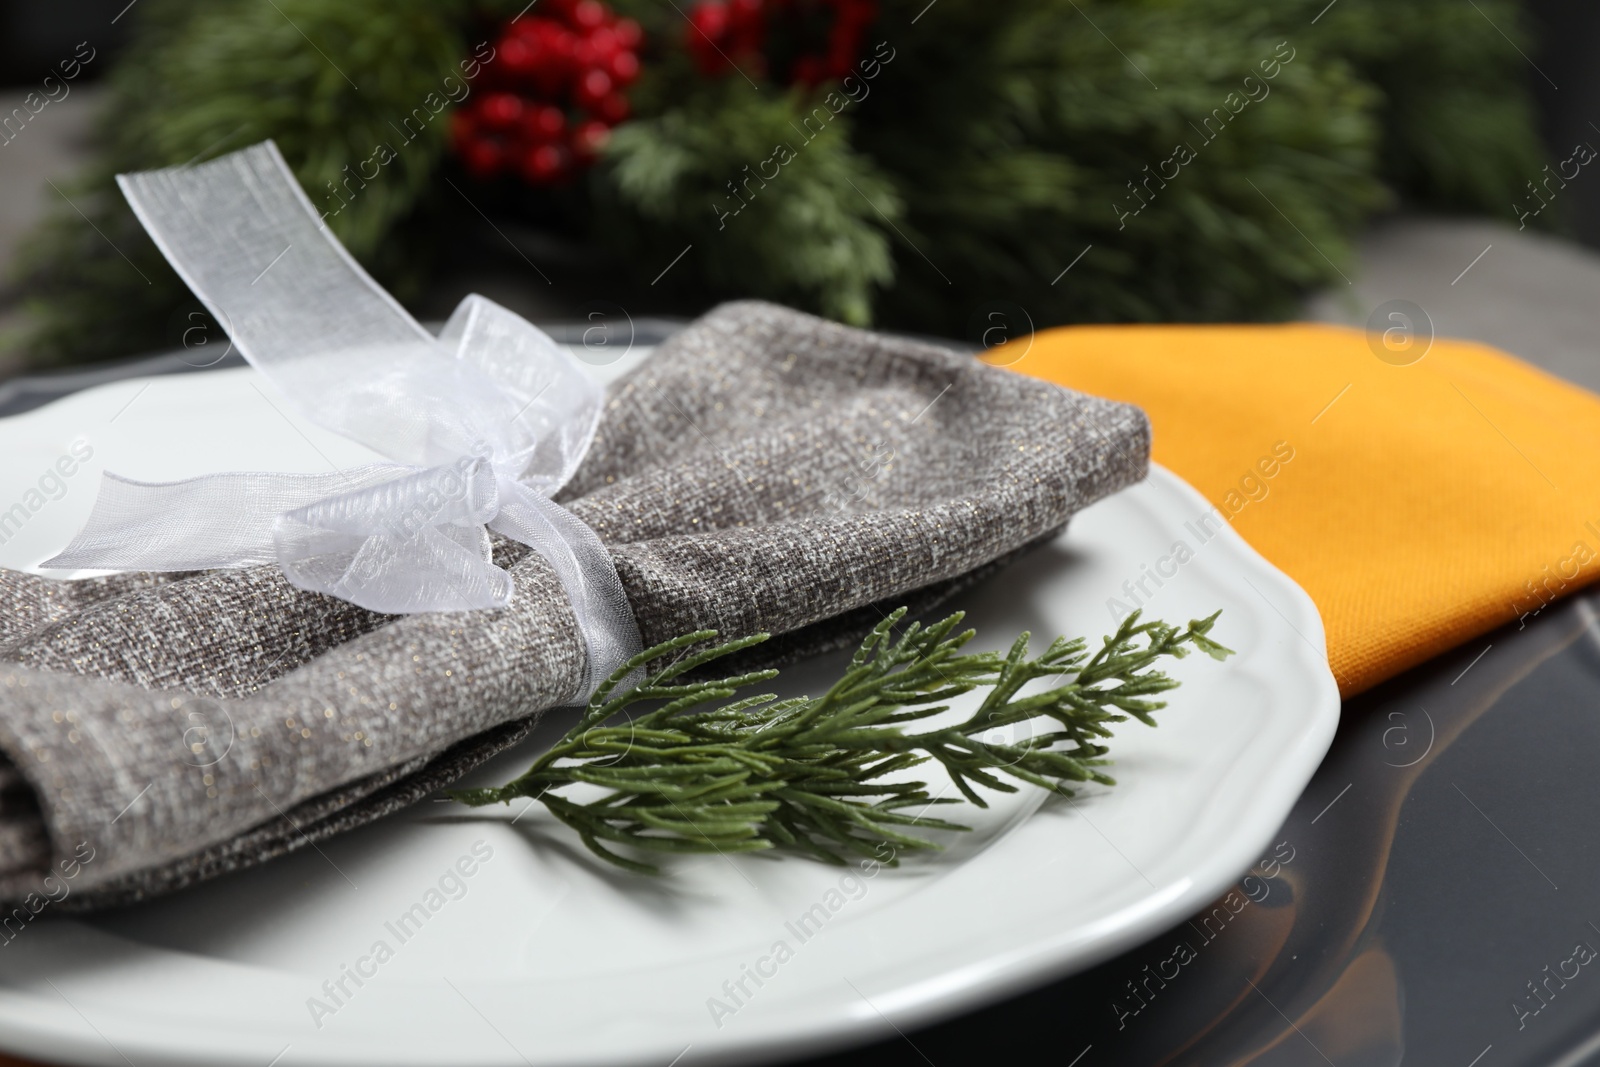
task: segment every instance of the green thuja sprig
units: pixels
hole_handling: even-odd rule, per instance
[[[1111,724],[1133,717],[1150,726],[1165,702],[1150,698],[1180,684],[1152,666],[1163,657],[1183,658],[1192,646],[1220,660],[1233,653],[1208,636],[1219,613],[1181,629],[1132,614],[1091,655],[1086,640],[1057,638],[1041,656],[1028,658],[1030,634],[1020,634],[1007,654],[961,652],[975,631],[958,631],[960,612],[928,627],[913,623],[896,632],[906,610],[900,608],[871,631],[838,681],[822,696],[779,699],[773,693],[739,697],[741,691],[777,676],[775,669],[686,682],[686,674],[768,639],[760,634],[689,652],[717,635],[709,630],[687,634],[636,655],[597,690],[577,724],[521,776],[502,787],[454,790],[451,797],[474,807],[529,797],[542,803],[598,856],[632,871],[655,874],[658,868],[616,852],[615,844],[649,852],[722,854],[784,847],[839,865],[850,855],[881,858],[886,843],[894,852],[940,848],[911,829],[958,831],[968,827],[926,816],[927,808],[960,801],[930,793],[927,782],[890,777],[929,761],[940,764],[962,797],[981,808],[988,805],[976,787],[1015,793],[1011,778],[1070,797],[1073,783],[1115,784],[1103,770]],[[987,688],[980,707],[963,721],[915,733],[906,727],[949,711],[948,700]],[[1052,729],[1018,742],[985,741],[982,736],[1038,717],[1054,721]],[[582,804],[556,792],[578,782],[602,788],[605,795]],[[609,725],[626,708],[648,701],[659,705],[632,719]],[[1023,696],[1023,689],[1039,678],[1063,680],[1052,687]],[[619,693],[625,678],[648,671],[640,685]]]

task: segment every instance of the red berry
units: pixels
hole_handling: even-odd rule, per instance
[[[821,62],[822,80],[838,80],[849,74],[853,68],[858,47],[855,39],[835,40]]]
[[[548,186],[569,179],[578,165],[592,164],[603,150],[614,125],[627,119],[631,105],[621,90],[638,79],[641,69],[638,52],[644,36],[637,21],[617,18],[602,0],[540,0],[539,15],[520,16],[504,25],[496,42],[500,60],[485,83],[485,91],[451,115],[451,141],[469,172],[485,179],[512,168],[532,185]],[[721,39],[714,48],[692,30],[696,63],[705,64],[704,51],[725,68],[715,50],[729,47],[730,13],[736,17],[744,34],[762,33],[763,0],[720,0],[696,0],[691,20]],[[569,123],[565,109],[573,105],[587,113],[575,127]],[[848,0],[823,0],[835,6]]]
[[[525,154],[521,161],[521,172],[528,181],[535,184],[547,184],[552,183],[564,175],[568,166],[568,158],[564,148],[551,144],[544,144],[534,148]]]
[[[537,143],[545,143],[557,140],[565,130],[566,122],[565,117],[559,108],[548,104],[531,106],[527,111],[521,125],[522,133],[527,140]]]
[[[589,120],[577,125],[572,138],[573,152],[578,159],[584,162],[592,162],[602,151],[610,136],[610,129],[604,122]]]
[[[509,36],[497,44],[497,57],[505,73],[515,78],[526,78],[537,68],[538,56],[536,49],[528,40],[520,36]]]
[[[723,36],[729,28],[729,12],[727,6],[719,0],[706,0],[690,10],[689,21],[693,30],[714,42]]]
[[[518,40],[529,46],[540,57],[549,50],[551,39],[562,32],[561,27],[548,19],[536,18],[526,18],[513,25],[514,33],[506,35],[508,40]]]
[[[761,0],[731,0],[729,7],[729,26],[727,48],[733,52],[748,53],[760,51],[765,29],[765,23]]]
[[[605,72],[597,69],[591,69],[584,73],[575,87],[574,98],[579,105],[589,110],[597,110],[599,104],[613,89],[611,77]]]
[[[495,92],[484,96],[478,108],[479,115],[486,125],[495,129],[508,129],[514,126],[522,116],[524,109],[522,99],[513,93],[505,92]]]
[[[636,49],[642,42],[643,35],[642,30],[638,23],[631,19],[624,18],[615,23],[613,30],[620,45],[628,49]]]
[[[575,52],[578,42],[586,36],[561,27],[556,27],[550,36],[552,48],[565,59],[570,61]]]
[[[478,179],[489,179],[496,175],[502,168],[505,162],[504,151],[498,142],[484,138],[477,138],[464,145],[461,154],[467,169]]]
[[[573,34],[548,19],[536,20],[536,28],[531,39],[535,52],[536,62],[531,79],[542,95],[555,96],[561,91],[573,67],[574,50],[577,40]]]
[[[630,112],[629,102],[625,96],[618,92],[612,92],[601,99],[594,110],[604,122],[610,125],[616,125],[626,120]]]
[[[631,51],[618,51],[611,59],[606,69],[617,86],[625,86],[633,83],[638,77],[640,70],[640,64],[636,54]]]
[[[621,43],[615,31],[608,27],[602,27],[590,33],[587,39],[593,54],[602,61],[606,61],[624,47]]]

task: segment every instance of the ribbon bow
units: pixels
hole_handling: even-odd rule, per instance
[[[551,564],[568,594],[589,648],[585,697],[642,644],[631,609],[609,555],[590,527],[550,499],[575,473],[596,431],[604,394],[578,362],[535,326],[477,294],[462,301],[436,340],[366,274],[321,222],[272,141],[200,165],[118,176],[118,182],[142,224],[191,290],[228,329],[235,347],[309,419],[393,460],[326,474],[227,473],[156,485],[105,474],[86,527],[47,567],[169,571],[244,567],[277,561],[290,583],[386,614],[500,608],[512,601],[513,581],[490,558],[489,529],[529,546]]]

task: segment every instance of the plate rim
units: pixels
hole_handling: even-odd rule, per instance
[[[824,1027],[801,1015],[763,1014],[760,1025],[744,1035],[726,1031],[715,1047],[694,1058],[702,1062],[745,1061],[821,1053],[883,1034],[883,1018],[897,1026],[918,1027],[1098,964],[1176,924],[1216,898],[1256,860],[1279,829],[1331,745],[1339,720],[1340,700],[1326,657],[1324,627],[1313,602],[1301,587],[1247,543],[1227,521],[1219,539],[1238,564],[1276,584],[1275,595],[1261,597],[1305,638],[1298,660],[1305,666],[1307,645],[1320,657],[1320,670],[1310,670],[1303,729],[1278,754],[1269,785],[1261,790],[1262,801],[1250,807],[1250,826],[1234,825],[1217,841],[1203,870],[1191,872],[1186,885],[1164,895],[1159,891],[1119,908],[1101,923],[1111,927],[1085,945],[1070,923],[1026,949],[975,957],[949,971],[883,994],[888,1006],[881,1015],[838,1013]],[[45,1009],[48,995],[8,986],[0,988],[0,1022],[5,1023],[4,1045],[20,1054],[56,1058],[65,1055],[84,1062],[121,1063],[121,1051],[78,1025],[88,1017]],[[222,1051],[191,1030],[180,1048],[170,1042],[132,1045],[136,1056],[172,1063],[255,1062],[255,1049],[239,1045]],[[1214,505],[1175,473],[1153,462],[1147,482],[1199,513],[1215,510]],[[581,1058],[538,1061],[570,1063],[658,1062],[657,1050],[599,1049]],[[374,1062],[373,1058],[335,1056],[346,1044],[321,1044],[316,1062],[334,1064]],[[507,988],[537,984],[527,979],[500,981]],[[381,1062],[400,1062],[379,1052]]]

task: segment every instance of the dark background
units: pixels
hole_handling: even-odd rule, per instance
[[[1591,140],[1600,146],[1600,4],[1593,0],[1526,0],[1527,28],[1535,40],[1530,57],[1538,67],[1528,71],[1528,81],[1541,107],[1542,133],[1554,160],[1568,157],[1574,144]],[[53,64],[77,43],[76,27],[90,22],[101,27],[118,17],[110,32],[98,31],[95,43],[103,58],[85,69],[85,81],[101,78],[125,41],[137,0],[6,0],[0,3],[0,87],[33,84],[53,71]],[[1600,248],[1600,186],[1587,182],[1570,196],[1567,219],[1571,236],[1592,247]]]
[[[8,0],[0,5],[0,86],[32,84],[55,72],[54,65],[62,55],[69,55],[80,39],[74,28],[87,24],[106,25],[128,6],[128,0]],[[133,13],[129,12],[107,31],[96,35],[96,48],[105,42],[105,56],[109,59],[126,40]],[[85,80],[99,78],[108,65],[93,64],[85,72]]]
[[[1534,59],[1549,81],[1530,71],[1529,81],[1540,105],[1544,139],[1557,158],[1566,158],[1575,143],[1600,141],[1600,68],[1600,5],[1591,0],[1528,0],[1529,24],[1538,44]],[[1568,219],[1573,236],[1592,247],[1600,247],[1600,191],[1591,186],[1583,188],[1574,198]]]

